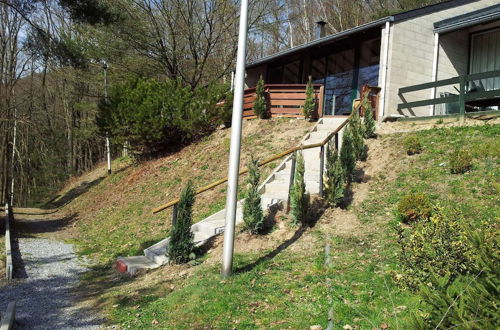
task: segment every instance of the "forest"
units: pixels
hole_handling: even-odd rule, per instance
[[[215,105],[229,95],[229,81],[235,64],[239,10],[239,0],[0,0],[0,199],[3,204],[8,201],[17,206],[39,205],[49,200],[68,178],[83,173],[105,159],[105,138],[110,137],[113,158],[128,154],[138,160],[164,155],[214,130],[228,117],[227,109]],[[432,0],[251,0],[249,11],[247,62],[315,39],[314,23],[319,19],[326,21],[327,34],[335,33],[393,13],[438,2]]]

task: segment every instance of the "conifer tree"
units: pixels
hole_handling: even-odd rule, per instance
[[[255,115],[262,119],[267,119],[269,114],[268,114],[267,110],[265,94],[264,83],[263,79],[261,75],[256,86],[256,90],[255,93],[256,95],[253,108]]]
[[[340,152],[340,161],[347,181],[351,181],[353,176],[356,162],[354,146],[353,141],[353,137],[350,125],[347,125],[344,132],[342,140],[342,144]]]
[[[367,156],[367,148],[364,142],[364,128],[362,124],[360,119],[359,112],[356,111],[350,119],[348,124],[351,130],[353,142],[354,152],[356,160],[366,160]]]
[[[290,198],[291,208],[291,215],[292,219],[295,224],[301,223],[305,224],[307,221],[307,214],[309,206],[309,195],[306,191],[305,183],[304,179],[305,167],[304,159],[302,153],[298,151],[297,155],[295,172],[293,185]]]
[[[245,229],[253,234],[257,234],[262,230],[264,219],[261,203],[261,197],[258,190],[260,178],[260,172],[258,166],[258,161],[252,157],[251,161],[248,167],[249,169],[249,173],[247,181],[247,190],[246,190],[243,208],[243,218]]]
[[[190,255],[194,249],[194,244],[193,240],[194,236],[191,231],[192,217],[192,210],[195,200],[195,191],[191,181],[189,181],[183,190],[181,194],[180,200],[177,206],[177,213],[176,222],[173,224],[170,239],[168,250],[168,256],[171,263],[179,264],[188,262],[190,259]]]
[[[326,172],[327,182],[325,194],[328,204],[332,207],[338,206],[342,202],[344,198],[346,178],[344,172],[338,153],[338,151],[330,146],[328,146],[327,153],[327,165]]]
[[[371,103],[368,99],[368,95],[365,95],[365,97],[363,101],[364,113],[364,119],[363,123],[364,129],[364,137],[367,138],[371,138],[375,137],[375,133],[376,125],[373,115],[373,109],[371,105]]]
[[[315,109],[314,89],[312,85],[311,77],[309,77],[309,80],[307,84],[306,91],[306,96],[303,108],[303,114],[305,118],[306,119],[311,120],[312,118],[313,113]]]

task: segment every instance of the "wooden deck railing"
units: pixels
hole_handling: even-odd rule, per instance
[[[303,117],[302,110],[306,97],[306,84],[269,84],[264,85],[267,108],[272,117]],[[256,97],[255,88],[249,88],[245,90],[244,96],[243,117],[247,119],[254,118],[255,114],[253,110],[253,105]],[[313,114],[313,118],[318,118],[322,116],[324,89],[323,85],[318,84],[314,84],[315,110]]]
[[[484,103],[489,100],[499,100],[497,106],[500,105],[500,89],[488,90],[481,88],[469,86],[469,91],[466,90],[467,86],[474,81],[491,78],[496,78],[500,77],[500,70],[459,76],[447,79],[400,88],[398,93],[404,101],[404,94],[434,88],[458,84],[457,94],[448,93],[448,96],[409,102],[404,102],[398,105],[397,109],[399,110],[441,104],[458,103],[459,107],[459,114],[462,119],[465,117],[466,105],[474,106],[478,104]]]
[[[320,161],[321,162],[319,175],[320,189],[320,195],[322,195],[323,185],[322,186],[323,178],[324,147],[333,138],[335,138],[334,148],[339,148],[338,142],[339,142],[338,136],[340,131],[346,126],[353,114],[360,111],[361,107],[361,103],[356,104],[348,118],[346,117],[345,121],[341,124],[321,142],[313,144],[294,147],[287,150],[281,153],[264,160],[258,163],[258,167],[260,167],[294,153],[298,151],[315,148],[319,147],[321,152]],[[172,215],[173,217],[173,222],[175,222],[177,204],[179,203],[180,199],[176,199],[156,208],[152,212],[155,214],[173,206],[174,208]],[[195,191],[195,195],[205,192],[228,181],[227,177],[210,184]],[[248,172],[248,167],[239,171],[239,176]],[[369,93],[373,90],[370,88],[363,89],[365,93]],[[363,93],[360,98],[363,99],[364,95]],[[292,158],[293,161],[296,158]],[[293,183],[293,177],[291,181]]]

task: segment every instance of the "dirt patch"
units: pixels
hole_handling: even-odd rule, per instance
[[[500,123],[500,117],[484,115],[486,116],[477,115],[479,119],[471,118],[467,118],[464,124],[461,124],[458,118],[433,119],[425,120],[405,121],[401,121],[381,123],[378,123],[377,134],[382,135],[401,133],[405,133],[436,128],[441,128],[465,126],[475,126],[488,124],[492,125]]]

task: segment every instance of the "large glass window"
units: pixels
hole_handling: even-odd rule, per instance
[[[325,106],[324,113],[327,115],[340,115],[349,114],[351,111],[351,104],[354,73],[354,49],[350,49],[329,55],[328,59],[326,80],[325,81]]]
[[[366,41],[361,44],[360,55],[359,71],[358,84],[358,90],[361,90],[362,85],[377,86],[378,84],[379,73],[380,51],[380,39]]]

